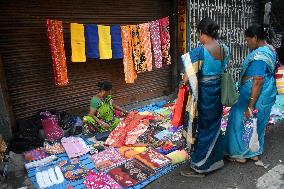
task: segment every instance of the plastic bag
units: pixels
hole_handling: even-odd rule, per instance
[[[243,123],[244,123],[243,139],[247,144],[249,150],[253,152],[254,152],[258,151],[260,147],[259,144],[257,129],[257,120],[256,113],[257,115],[257,110],[254,110],[253,115],[253,116],[249,118],[245,118]]]

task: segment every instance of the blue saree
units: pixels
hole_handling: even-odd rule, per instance
[[[220,133],[222,112],[223,110],[220,97],[221,89],[221,73],[226,66],[230,59],[228,47],[224,45],[222,46],[226,53],[226,57],[223,62],[223,66],[221,65],[221,61],[216,59],[209,53],[207,49],[201,46],[194,49],[189,53],[182,56],[182,60],[185,68],[185,72],[189,79],[190,92],[186,108],[187,111],[185,120],[188,120],[187,126],[186,139],[187,144],[190,148],[191,164],[192,169],[199,173],[205,173],[213,171],[220,168],[224,165],[223,160],[223,138]]]
[[[242,71],[240,77],[241,79],[247,74],[247,70],[252,63],[258,61],[262,61],[266,63],[265,72],[263,76],[264,80],[263,85],[260,91],[259,97],[255,105],[255,109],[258,109],[257,120],[257,128],[258,136],[260,147],[257,152],[251,152],[243,139],[242,133],[244,128],[243,124],[244,114],[247,108],[253,84],[253,77],[247,80],[239,86],[239,90],[240,94],[238,101],[231,109],[226,132],[225,139],[225,154],[233,158],[237,158],[241,159],[254,157],[263,153],[264,143],[265,130],[273,104],[275,103],[276,95],[276,89],[275,80],[273,75],[276,63],[276,55],[268,46],[263,46],[253,51],[247,56],[242,65]],[[256,74],[259,71],[255,71]]]

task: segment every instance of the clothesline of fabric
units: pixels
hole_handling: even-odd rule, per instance
[[[71,43],[72,54],[71,58],[72,62],[86,62],[86,58],[113,59],[123,59],[125,78],[125,83],[133,83],[137,77],[137,73],[148,71],[151,71],[153,62],[156,68],[162,68],[163,63],[167,65],[171,64],[170,49],[169,17],[164,17],[164,18],[146,23],[135,25],[127,25],[125,26],[115,25],[108,26],[106,25],[86,24],[70,23]],[[59,23],[61,32],[63,30],[62,21],[48,20],[47,24],[53,63],[54,70],[55,84],[59,86],[67,85],[68,83],[66,63],[66,59],[64,49],[60,51],[56,50],[59,43],[64,47],[63,32],[58,34],[54,29],[52,31],[50,28]],[[57,78],[64,76],[65,80],[59,82]],[[57,59],[59,52],[61,59]],[[65,71],[62,74],[59,70]]]

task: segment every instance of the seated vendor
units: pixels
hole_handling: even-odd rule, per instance
[[[90,105],[90,110],[88,116],[84,116],[84,122],[88,124],[88,130],[91,132],[102,132],[111,131],[120,123],[120,119],[119,119],[114,115],[114,111],[117,110],[125,114],[127,113],[127,112],[123,110],[123,109],[116,105],[112,103],[111,93],[112,85],[111,83],[107,81],[102,81],[104,82],[99,82],[97,85],[99,89],[98,93],[94,96],[92,97]]]

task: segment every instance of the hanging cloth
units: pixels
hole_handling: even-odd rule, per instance
[[[142,23],[144,24],[139,24],[138,30],[139,34],[139,38],[141,42],[141,45],[145,51],[145,55],[147,70],[150,71],[152,70],[152,54],[151,50],[152,50],[151,42],[150,38],[149,23]]]
[[[110,26],[108,26],[98,25],[98,29],[99,43],[99,51],[100,59],[111,59],[112,57],[111,40],[110,30]]]
[[[160,36],[159,21],[158,20],[150,22],[150,28],[151,40],[153,49],[154,57],[155,67],[157,68],[161,68],[162,66],[162,58],[161,45]]]
[[[86,47],[86,56],[89,58],[99,58],[98,43],[98,29],[97,25],[91,24],[87,24],[85,25],[85,29]]]
[[[122,47],[121,30],[120,26],[110,26],[111,40],[112,54],[112,58],[115,59],[119,59],[123,58]]]
[[[145,56],[145,52],[141,44],[141,42],[139,38],[138,25],[131,25],[132,39],[132,44],[133,56],[135,68],[137,72],[138,73],[147,71],[147,68]]]
[[[62,21],[52,20],[47,19],[47,32],[49,40],[49,44],[50,46],[53,64],[54,75],[54,79],[55,85],[59,86],[63,86],[68,84],[67,70],[66,61],[65,51],[64,47],[64,43],[63,30]]]
[[[134,65],[132,54],[132,42],[131,31],[130,26],[121,26],[121,33],[123,52],[123,62],[124,66],[125,82],[128,83],[134,83],[134,81],[137,77],[137,76]]]
[[[187,35],[188,37],[187,30],[187,26],[189,23],[187,25],[186,7],[186,2],[188,1],[182,0],[178,0],[178,49],[180,54],[182,55],[186,53],[187,49]]]
[[[167,17],[159,19],[160,33],[161,44],[162,54],[162,61],[163,63],[168,65],[171,64],[170,49],[170,41],[169,24],[169,17]]]
[[[70,24],[71,36],[71,42],[72,56],[71,58],[72,62],[86,62],[85,49],[85,42],[84,29],[84,25],[82,24],[72,23]]]

